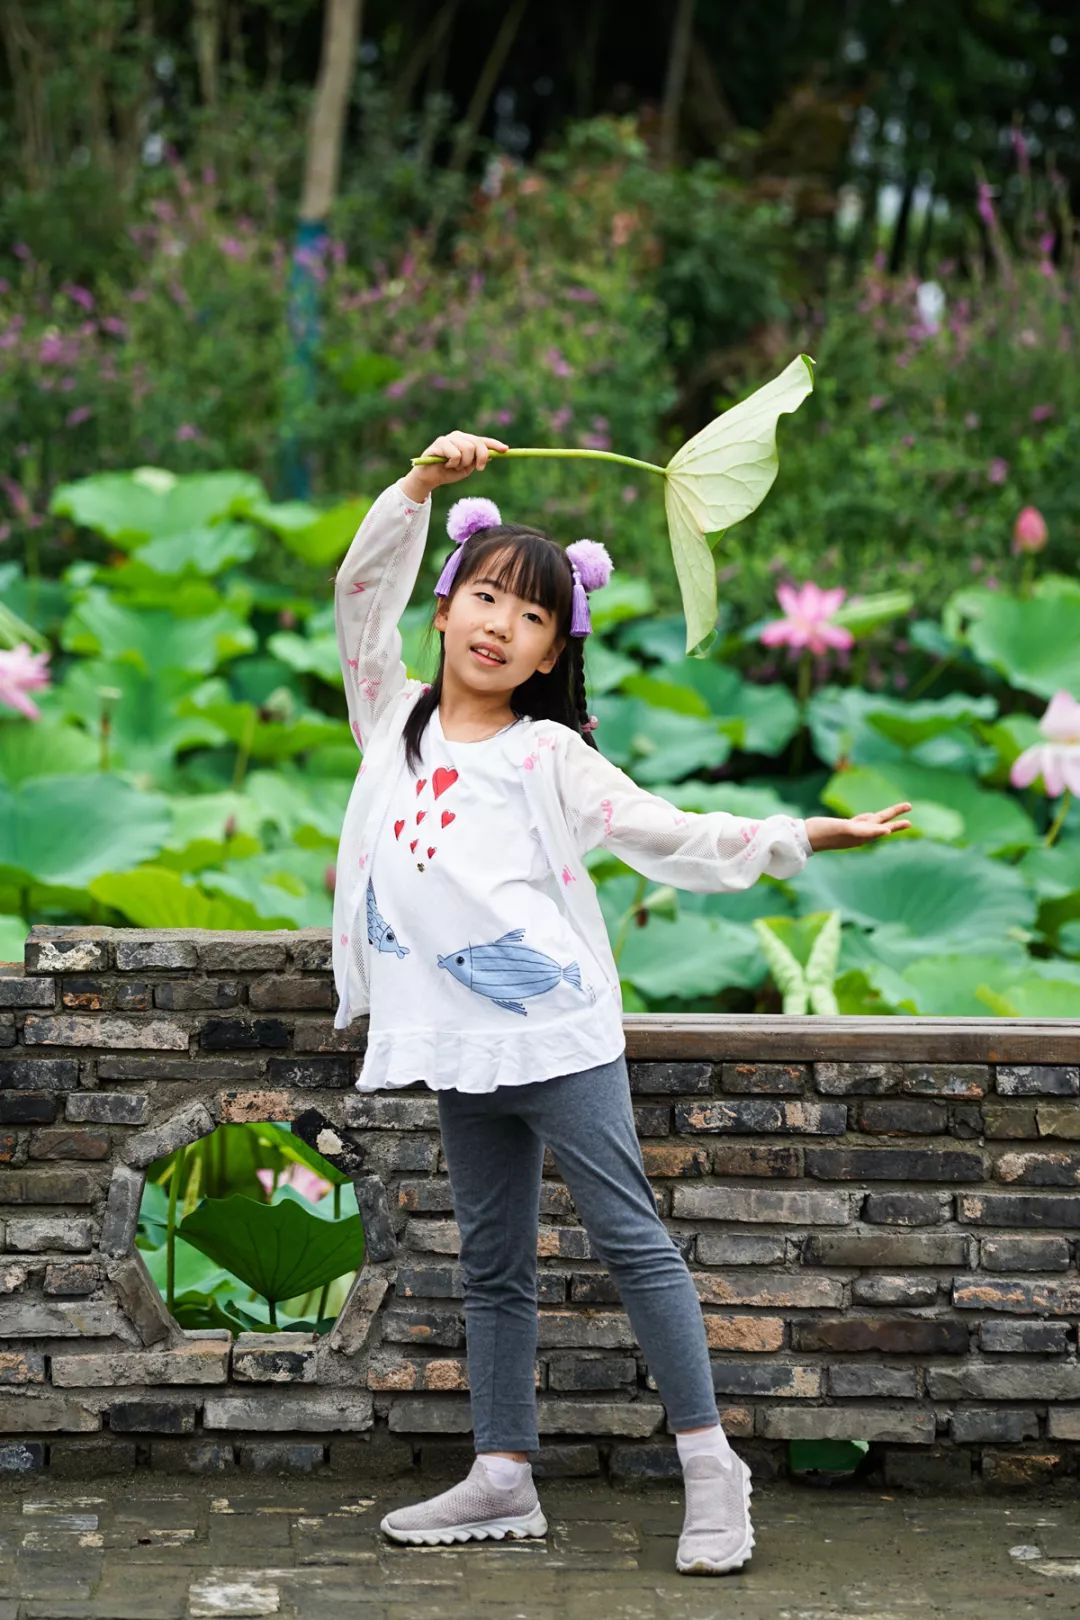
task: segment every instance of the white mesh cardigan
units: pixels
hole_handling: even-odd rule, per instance
[[[641,787],[570,728],[548,719],[528,720],[512,734],[514,755],[551,869],[561,879],[560,890],[570,918],[586,937],[619,995],[619,980],[596,890],[582,857],[601,845],[654,881],[700,893],[748,889],[763,873],[782,879],[798,874],[811,853],[805,821],[778,813],[759,821],[720,811],[689,813]],[[333,909],[333,963],[338,1002],[334,1027],[341,1028],[371,1009],[365,892],[372,842],[406,764],[400,735],[410,708],[426,687],[406,674],[398,622],[409,602],[420,568],[431,515],[431,499],[417,505],[396,482],[384,490],[369,509],[335,577],[337,639],[352,732],[363,757],[345,813],[339,846]]]

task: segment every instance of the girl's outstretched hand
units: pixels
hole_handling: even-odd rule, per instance
[[[456,483],[485,468],[492,453],[506,451],[509,447],[500,440],[457,430],[439,436],[422,452],[423,456],[443,456],[445,461],[429,466],[411,468],[408,478],[416,485],[423,485],[428,492],[446,484]]]
[[[806,819],[807,834],[814,851],[844,849],[858,846],[894,832],[911,827],[911,821],[893,819],[912,808],[911,802],[904,802],[876,812],[863,812],[850,818],[810,817]]]

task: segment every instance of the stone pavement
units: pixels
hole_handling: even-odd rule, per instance
[[[275,1615],[320,1620],[709,1620],[721,1614],[747,1620],[895,1620],[940,1616],[953,1620],[1049,1620],[1080,1615],[1080,1504],[1065,1494],[930,1496],[886,1493],[865,1482],[818,1488],[786,1481],[754,1486],[755,1553],[742,1571],[720,1577],[680,1577],[672,1566],[682,1513],[681,1490],[664,1483],[622,1491],[599,1481],[543,1481],[539,1489],[551,1528],[545,1541],[426,1549],[397,1548],[378,1532],[378,1518],[390,1507],[442,1488],[448,1481],[397,1480],[377,1486],[377,1498],[330,1477],[215,1478],[147,1473],[91,1481],[25,1479],[0,1485],[0,1620],[206,1620],[210,1617]]]

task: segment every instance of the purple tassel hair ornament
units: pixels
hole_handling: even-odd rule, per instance
[[[570,562],[574,581],[570,632],[571,636],[586,636],[592,629],[587,593],[606,584],[613,570],[613,563],[606,549],[601,543],[588,539],[580,539],[566,548],[566,554]]]
[[[447,530],[456,547],[443,569],[434,591],[437,596],[449,596],[460,561],[464,542],[480,530],[500,524],[502,520],[500,510],[493,501],[484,497],[463,497],[452,505],[447,516]]]

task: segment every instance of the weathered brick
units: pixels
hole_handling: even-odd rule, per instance
[[[891,1062],[845,1062],[819,1061],[813,1065],[816,1088],[824,1094],[843,1096],[861,1094],[880,1096],[899,1093],[903,1080],[903,1065]]]
[[[470,1404],[466,1397],[439,1396],[404,1398],[395,1400],[389,1409],[388,1424],[391,1433],[468,1433],[472,1427]]]
[[[230,1429],[285,1432],[362,1431],[373,1427],[373,1400],[370,1394],[342,1389],[300,1390],[284,1387],[273,1392],[231,1393],[208,1397],[204,1404],[203,1423],[206,1430]]]
[[[672,1199],[672,1216],[685,1219],[727,1220],[743,1223],[763,1222],[816,1226],[845,1224],[851,1217],[849,1194],[845,1192],[830,1192],[764,1189],[751,1187],[734,1189],[716,1186],[700,1187],[679,1186],[674,1189]]]
[[[850,1283],[852,1304],[876,1307],[891,1306],[909,1308],[934,1305],[938,1299],[939,1284],[932,1275],[917,1276],[903,1275],[874,1274],[854,1277]]]
[[[0,1301],[0,1338],[46,1337],[62,1337],[85,1338],[118,1337],[130,1341],[134,1339],[134,1334],[122,1314],[110,1303],[92,1301],[60,1303],[26,1300]],[[53,1360],[53,1382],[59,1384],[55,1372],[56,1358]]]
[[[955,1277],[952,1282],[952,1304],[959,1309],[974,1309],[1026,1315],[1080,1315],[1080,1278],[1059,1281],[1002,1279],[977,1275]]]
[[[133,1248],[145,1177],[138,1171],[123,1165],[117,1165],[112,1172],[99,1242],[100,1251],[106,1255],[123,1256]]]
[[[65,1015],[51,1016],[28,1013],[23,1028],[23,1038],[26,1045],[53,1045],[116,1049],[187,1050],[189,1042],[187,1031],[173,1023],[153,1017],[127,1018],[114,1015],[93,1016]]]
[[[21,1165],[27,1161],[28,1139],[25,1133],[8,1130],[0,1130],[0,1165]]]
[[[722,1362],[714,1359],[711,1364],[713,1386],[715,1392],[748,1397],[766,1397],[792,1399],[818,1399],[823,1395],[825,1368],[819,1365],[786,1363],[779,1360]]]
[[[76,1059],[16,1057],[0,1060],[0,1086],[6,1091],[31,1091],[45,1093],[73,1090],[79,1086],[79,1065]]]
[[[329,1350],[351,1356],[366,1350],[373,1336],[381,1307],[390,1286],[390,1275],[366,1266],[355,1278],[345,1303],[325,1342]]]
[[[721,1065],[721,1090],[733,1094],[752,1094],[775,1093],[797,1095],[809,1089],[810,1065],[799,1063],[782,1063],[726,1062]]]
[[[990,1353],[1034,1354],[1046,1356],[1064,1356],[1068,1349],[1068,1323],[988,1320],[978,1324],[978,1340],[981,1350]]]
[[[77,1169],[34,1169],[9,1169],[0,1179],[0,1204],[39,1205],[49,1206],[92,1203],[98,1195],[101,1186],[98,1178],[88,1171]]]
[[[336,1029],[331,1018],[308,1013],[301,1013],[296,1017],[292,1044],[293,1050],[299,1053],[332,1054],[341,1052],[362,1053],[367,1049],[367,1017],[359,1018],[343,1029]]]
[[[45,1356],[40,1352],[28,1350],[0,1352],[0,1385],[9,1386],[23,1386],[45,1383]]]
[[[780,1265],[786,1257],[785,1239],[783,1235],[751,1235],[722,1232],[703,1232],[696,1235],[693,1253],[697,1262],[707,1266]]]
[[[462,1347],[465,1343],[464,1317],[459,1313],[433,1311],[420,1308],[408,1309],[387,1310],[382,1322],[382,1337],[388,1342],[435,1346],[453,1349]]]
[[[131,1166],[142,1168],[156,1160],[211,1134],[216,1129],[213,1117],[203,1103],[196,1100],[165,1121],[126,1138],[120,1145],[120,1152],[124,1161]]]
[[[159,1346],[176,1342],[181,1332],[172,1318],[158,1289],[151,1280],[140,1251],[133,1246],[128,1252],[106,1264],[108,1279],[133,1326],[143,1346]]]
[[[870,1267],[931,1266],[963,1267],[971,1263],[971,1239],[963,1233],[859,1232],[809,1233],[802,1246],[802,1264],[807,1265],[865,1266]]]
[[[380,1096],[374,1093],[363,1093],[345,1099],[345,1125],[350,1128],[365,1129],[439,1129],[438,1098],[429,1094]]]
[[[644,1167],[648,1176],[660,1178],[699,1177],[709,1173],[710,1166],[708,1145],[690,1142],[674,1142],[663,1141],[640,1143]]]
[[[112,1387],[122,1385],[202,1385],[224,1383],[228,1376],[229,1344],[214,1340],[190,1341],[174,1349],[146,1349],[130,1352],[117,1351],[85,1354],[59,1354],[52,1357],[52,1382],[57,1387]],[[50,1307],[74,1311],[80,1307]]]
[[[880,1442],[888,1441],[926,1445],[934,1440],[937,1427],[933,1411],[906,1411],[860,1405],[851,1407],[822,1407],[780,1406],[762,1409],[759,1414],[759,1435],[765,1438],[788,1439],[841,1439]]]
[[[225,1010],[239,1006],[243,1001],[243,986],[236,980],[210,978],[169,981],[156,984],[153,988],[153,1002],[158,1009],[170,1011],[194,1011]]]
[[[412,1211],[433,1212],[452,1212],[454,1208],[449,1178],[432,1178],[420,1181],[402,1181],[397,1187],[397,1200],[399,1208]]]
[[[854,1399],[917,1399],[919,1394],[918,1374],[916,1368],[894,1368],[846,1362],[831,1362],[827,1369],[829,1395],[837,1398]]]
[[[951,1218],[951,1197],[948,1193],[928,1192],[884,1192],[870,1191],[863,1198],[859,1212],[862,1219],[867,1222],[906,1227],[939,1225]]]
[[[46,1452],[44,1444],[40,1442],[15,1442],[10,1444],[0,1445],[0,1476],[29,1474],[44,1469],[46,1461]]]
[[[541,1398],[537,1402],[538,1427],[539,1433],[556,1433],[646,1438],[655,1433],[664,1423],[664,1409],[659,1401],[601,1401]]]
[[[713,1089],[714,1064],[708,1062],[658,1062],[637,1060],[627,1064],[630,1089],[633,1094],[663,1093],[668,1094],[710,1094]]]
[[[640,1104],[633,1107],[633,1112],[637,1134],[642,1138],[646,1138],[669,1135],[672,1127],[672,1110],[669,1104]]]
[[[998,1065],[995,1072],[996,1090],[1000,1096],[1048,1095],[1080,1096],[1080,1065]]]
[[[241,1443],[237,1448],[239,1468],[254,1473],[293,1474],[308,1474],[324,1467],[326,1460],[326,1448],[324,1443],[266,1442]]]
[[[279,1384],[310,1383],[317,1379],[317,1335],[285,1332],[274,1334],[242,1333],[237,1336],[232,1352],[231,1375],[241,1381]]]
[[[69,1122],[79,1122],[124,1125],[142,1125],[148,1116],[149,1100],[145,1093],[134,1092],[84,1091],[70,1094],[66,1100],[66,1116]]]
[[[115,946],[116,966],[118,971],[167,970],[189,970],[197,967],[198,955],[196,943],[192,938],[170,937],[170,930],[140,932],[132,930],[117,935]]]
[[[140,1012],[153,1010],[152,987],[145,981],[117,981],[95,976],[71,975],[61,979],[60,1004],[65,1009],[73,1011],[96,1012]]]
[[[274,1019],[219,1018],[205,1020],[199,1030],[199,1045],[203,1052],[216,1052],[237,1049],[265,1049],[284,1048],[289,1045],[289,1028],[282,1020]]]
[[[56,1006],[56,986],[49,981],[38,978],[26,978],[21,970],[5,966],[0,972],[0,1008],[21,1008],[50,1009]]]
[[[307,1089],[325,1089],[344,1090],[353,1084],[353,1059],[345,1054],[331,1057],[290,1056],[269,1058],[267,1064],[267,1077],[269,1082],[275,1085]]]
[[[932,1135],[945,1133],[948,1127],[947,1104],[929,1101],[890,1099],[863,1099],[856,1106],[856,1129],[865,1134],[902,1136],[907,1135]]]
[[[983,1133],[989,1139],[1034,1139],[1040,1134],[1036,1125],[1036,1105],[997,1101],[988,1097],[980,1105],[983,1122]]]
[[[12,1251],[25,1253],[54,1251],[85,1252],[92,1247],[92,1227],[89,1219],[69,1219],[61,1217],[39,1216],[41,1217],[9,1218],[6,1224],[6,1247]]]
[[[51,1123],[55,1120],[59,1104],[57,1096],[24,1092],[0,1093],[0,1124],[24,1124]]]
[[[805,1173],[817,1179],[846,1180],[981,1181],[985,1179],[983,1155],[951,1149],[893,1148],[877,1146],[870,1148],[831,1148],[807,1146],[804,1151]]]
[[[0,1262],[0,1295],[15,1293],[25,1289],[29,1278],[29,1273],[26,1265]]]
[[[760,1143],[723,1136],[710,1144],[712,1170],[715,1175],[726,1177],[759,1177],[771,1179],[799,1179],[802,1174],[801,1151],[797,1146]]]
[[[1080,1199],[1065,1196],[961,1193],[957,1197],[957,1220],[980,1225],[998,1225],[1025,1228],[1080,1228]]]
[[[31,1434],[44,1432],[85,1433],[97,1431],[102,1427],[101,1415],[76,1398],[47,1393],[35,1394],[24,1393],[13,1396],[0,1396],[0,1433]]]
[[[710,1304],[758,1305],[770,1308],[839,1308],[843,1303],[843,1284],[837,1279],[827,1277],[773,1272],[756,1272],[748,1268],[740,1268],[729,1276],[698,1272],[690,1273],[701,1301]]]
[[[107,1132],[66,1128],[36,1130],[30,1134],[29,1157],[36,1160],[88,1160],[99,1161],[108,1158],[112,1139]]]
[[[927,1394],[934,1400],[986,1399],[1019,1401],[1080,1400],[1080,1364],[1058,1364],[1027,1361],[1013,1364],[969,1362],[949,1368],[928,1367],[925,1371]]]
[[[1017,1443],[1039,1437],[1039,1423],[1036,1411],[1030,1408],[1009,1409],[969,1407],[951,1414],[950,1425],[951,1437],[959,1444],[986,1441],[1001,1443]]]
[[[110,1430],[115,1433],[189,1434],[194,1432],[200,1408],[196,1402],[164,1398],[135,1397],[111,1402],[107,1408]]]
[[[572,1348],[577,1349],[633,1348],[635,1341],[628,1317],[624,1313],[572,1310],[563,1311],[543,1309],[539,1312],[538,1333],[538,1347],[542,1349]]]
[[[1030,1152],[1008,1152],[1001,1154],[993,1166],[993,1179],[1004,1183],[1050,1186],[1080,1186],[1080,1154],[1052,1150],[1042,1147]]]
[[[1047,1416],[1047,1439],[1080,1441],[1080,1407],[1070,1407],[1058,1408],[1050,1407]]]
[[[710,1350],[760,1354],[771,1354],[781,1349],[784,1343],[785,1325],[782,1317],[770,1317],[760,1314],[741,1316],[736,1314],[704,1312],[707,1344]]]
[[[109,949],[106,937],[110,931],[92,928],[65,927],[60,928],[49,925],[33,925],[24,943],[24,964],[26,974],[51,974],[69,972],[95,972],[108,970],[109,965]]]
[[[197,1438],[169,1437],[150,1441],[150,1466],[153,1471],[214,1476],[233,1473],[236,1465],[235,1448],[231,1441],[217,1442]]]
[[[602,1389],[633,1388],[637,1381],[637,1362],[632,1356],[606,1356],[556,1355],[548,1358],[548,1387],[554,1390],[579,1391]]]
[[[104,1054],[96,1060],[98,1080],[181,1082],[212,1079],[215,1084],[236,1084],[259,1079],[265,1072],[267,1059],[263,1056],[215,1056],[211,1064],[204,1056],[176,1058],[165,1055],[152,1057],[142,1055]]]
[[[200,966],[208,972],[278,972],[286,967],[289,945],[285,936],[269,931],[260,938],[253,939],[235,935],[223,935],[217,939],[205,936],[198,941],[198,953]]]
[[[847,1107],[841,1103],[818,1103],[800,1099],[789,1101],[773,1101],[767,1098],[747,1098],[742,1100],[728,1099],[676,1104],[675,1123],[677,1132],[741,1132],[758,1133],[841,1134],[847,1129]]]
[[[254,1009],[265,1010],[301,1009],[323,1011],[332,1010],[336,1003],[334,985],[330,979],[275,974],[270,976],[252,980],[248,987],[248,1003]]]
[[[915,1064],[905,1064],[902,1089],[906,1093],[956,1098],[977,1099],[986,1095],[991,1086],[990,1068],[986,1065],[953,1063],[935,1064]]]
[[[288,942],[289,959],[292,967],[300,971],[329,973],[332,969],[332,946],[328,929],[298,930],[292,934]]]
[[[792,1323],[791,1336],[792,1348],[804,1352],[879,1352],[887,1354],[965,1355],[969,1348],[969,1331],[965,1323],[925,1318],[877,1316],[857,1316],[848,1314],[845,1318],[797,1321]]]
[[[44,1271],[43,1293],[49,1297],[84,1297],[95,1292],[100,1288],[103,1278],[102,1268],[93,1262],[51,1262]]]
[[[1036,1128],[1023,1134],[1031,1136],[1080,1140],[1080,1110],[1072,1103],[1047,1103],[1036,1105],[1034,1111],[1036,1122]]]

